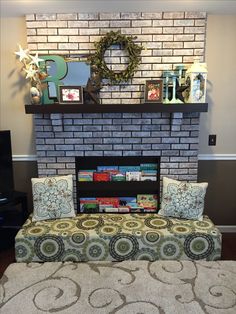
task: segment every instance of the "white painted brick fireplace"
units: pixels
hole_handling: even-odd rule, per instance
[[[135,104],[141,103],[143,98],[143,88],[146,80],[160,78],[164,70],[173,70],[177,64],[191,64],[196,55],[204,62],[206,21],[206,12],[159,12],[157,13],[85,13],[63,14],[32,14],[26,16],[28,48],[33,52],[37,51],[42,54],[79,54],[90,53],[94,51],[94,42],[111,30],[118,31],[122,33],[137,36],[136,42],[141,43],[145,48],[142,52],[142,61],[131,82],[123,85],[105,86],[100,93],[101,104],[107,105],[112,104],[134,104],[134,113],[108,113],[91,113],[35,114],[35,124],[36,146],[38,161],[38,176],[68,174],[75,174],[75,156],[161,156],[161,176],[167,175],[180,180],[196,181],[198,165],[199,113],[135,113]]]

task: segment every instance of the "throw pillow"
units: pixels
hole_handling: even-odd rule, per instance
[[[73,200],[73,179],[71,174],[66,176],[49,177],[39,178],[32,178],[33,206],[34,204],[33,215],[32,220],[34,221],[70,217],[75,217],[75,214]]]
[[[204,208],[204,200],[208,183],[188,183],[179,181],[164,177],[163,180],[163,190],[161,208],[159,212],[160,215],[180,218],[201,220]]]

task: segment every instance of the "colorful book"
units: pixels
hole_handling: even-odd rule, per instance
[[[140,166],[119,166],[119,170],[122,174],[123,173],[134,171],[140,171]]]
[[[157,209],[156,208],[150,209],[152,208],[144,208],[143,212],[146,213],[157,213]]]
[[[95,199],[80,199],[80,212],[89,213],[91,213],[98,212],[99,208],[99,204],[97,200]]]
[[[82,176],[78,178],[78,181],[81,182],[89,182],[93,181],[93,177],[87,176]]]
[[[99,204],[97,203],[98,204],[94,203],[86,203],[88,204],[83,204],[81,210],[81,212],[86,213],[97,213],[99,210]]]
[[[106,207],[103,212],[110,213],[117,213],[118,212],[118,208],[110,207]]]
[[[130,172],[126,172],[126,181],[140,181],[141,176],[141,172],[139,171],[132,171]]]
[[[106,181],[104,182],[110,181],[110,174],[107,172],[94,172],[93,175],[93,181]]]
[[[157,176],[141,176],[140,180],[141,178],[141,181],[157,181]]]
[[[142,170],[141,173],[143,175],[157,175],[157,171],[155,170]]]
[[[97,171],[99,172],[106,171],[110,170],[108,171],[113,170],[117,170],[118,172],[118,166],[97,166]]]
[[[145,209],[157,209],[157,195],[153,194],[138,194],[137,197],[137,201],[138,205],[144,208]]]
[[[96,200],[96,198],[94,197],[84,197],[79,199],[81,200],[79,201],[87,201]]]
[[[141,163],[140,166],[141,170],[157,170],[157,163]]]
[[[93,174],[95,170],[80,170],[78,173],[78,181],[93,181]]]
[[[120,206],[133,206],[137,205],[137,201],[136,197],[119,197],[119,202]]]
[[[111,177],[111,181],[126,181],[126,177],[125,174],[119,173],[117,174],[112,174]]]
[[[130,210],[131,213],[140,213],[144,212],[144,208],[142,207],[137,207],[139,206],[135,207],[131,207]]]
[[[96,198],[97,202],[98,200],[99,205],[106,205],[108,207],[118,207],[119,205],[119,198],[117,197],[104,197],[102,198]]]
[[[118,212],[121,213],[129,213],[130,212],[130,208],[129,207],[121,206],[123,207],[118,207]]]

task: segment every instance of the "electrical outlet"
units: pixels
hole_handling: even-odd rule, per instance
[[[208,145],[211,146],[216,146],[216,135],[209,135]]]

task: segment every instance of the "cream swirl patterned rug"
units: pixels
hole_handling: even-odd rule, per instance
[[[187,313],[236,314],[236,261],[228,261],[209,262],[203,261],[194,262],[188,261],[157,261],[153,262],[143,261],[124,261],[122,262],[100,262],[78,263],[69,262],[61,263],[17,263],[10,265],[4,274],[0,282],[0,313],[9,314],[59,313],[88,314],[92,313],[105,314],[110,313],[129,314],[154,313],[183,314]]]

